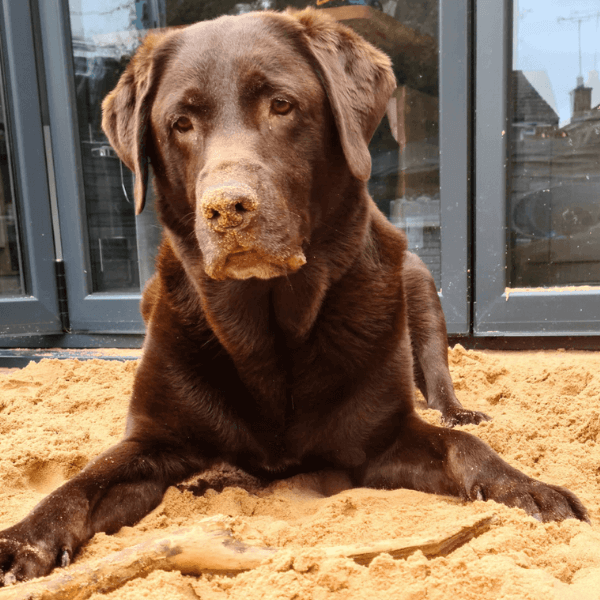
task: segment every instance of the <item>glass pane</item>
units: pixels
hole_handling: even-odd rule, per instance
[[[133,20],[134,4],[117,0],[69,0],[70,7],[77,110],[88,232],[92,287],[94,292],[139,292],[140,286],[136,240],[136,228],[133,204],[133,178],[131,172],[120,162],[101,129],[101,101],[116,84],[138,42],[139,37]]]
[[[259,0],[245,4],[234,0],[203,1],[197,0],[69,0],[76,76],[77,97],[94,287],[96,291],[137,288],[139,282],[130,172],[119,164],[100,128],[100,104],[105,94],[113,87],[147,28],[183,25],[225,14],[239,14],[253,10],[316,6],[353,28],[391,56],[399,86],[391,99],[386,117],[376,132],[370,147],[373,160],[372,175],[369,188],[377,204],[395,225],[407,231],[410,248],[421,256],[434,275],[437,285],[441,286],[440,232],[438,58],[438,0]],[[148,250],[145,232],[148,227],[138,220],[138,246],[143,261]]]
[[[8,297],[25,295],[25,288],[23,262],[20,248],[17,218],[16,198],[14,194],[9,125],[5,109],[6,105],[4,91],[4,83],[2,69],[0,63],[0,297]]]
[[[368,16],[363,16],[364,7],[346,7],[333,14],[360,33],[392,58],[398,85],[389,103],[387,114],[374,136],[370,146],[373,163],[369,190],[378,206],[395,225],[406,232],[410,250],[418,254],[428,266],[434,277],[437,288],[441,290],[441,263],[439,149],[438,24],[439,0],[392,0],[387,2],[372,2]]]
[[[511,101],[512,123],[510,148],[511,168],[509,211],[510,234],[509,238],[510,264],[509,286],[514,287],[531,287],[600,284],[600,81],[598,74],[600,11],[596,0],[515,0],[514,7],[512,94]]]

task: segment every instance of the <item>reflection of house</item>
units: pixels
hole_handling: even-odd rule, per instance
[[[570,123],[562,128],[561,133],[568,142],[568,149],[560,155],[554,158],[555,168],[559,169],[564,177],[589,180],[594,179],[600,179],[600,105],[592,109],[591,104],[591,95],[592,89],[581,85],[572,91],[573,99],[573,116]]]
[[[511,144],[511,190],[510,207],[513,261],[512,286],[527,286],[596,283],[600,282],[600,237],[598,233],[600,221],[600,107],[591,109],[591,88],[584,86],[581,77],[572,93],[572,117],[570,123],[559,129],[557,115],[522,72],[516,71],[513,75],[513,134]]]

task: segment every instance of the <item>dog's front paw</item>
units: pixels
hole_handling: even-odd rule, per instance
[[[452,407],[442,411],[442,424],[447,427],[453,427],[460,425],[474,424],[476,425],[484,421],[490,421],[491,417],[482,412],[469,410],[464,408],[462,407]]]
[[[66,544],[62,544],[56,540],[50,531],[46,537],[41,539],[35,539],[33,535],[27,535],[22,523],[0,533],[0,587],[46,575],[56,567],[66,567],[71,563],[72,549]]]
[[[590,523],[587,510],[580,500],[568,489],[558,486],[543,483],[520,474],[522,477],[515,481],[501,478],[495,482],[479,483],[473,486],[469,492],[469,499],[474,500],[494,500],[509,506],[521,508],[535,518],[542,522],[559,521],[572,518]]]

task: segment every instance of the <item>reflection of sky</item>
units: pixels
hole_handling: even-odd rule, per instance
[[[590,71],[600,70],[600,0],[514,0],[515,43],[513,47],[513,68],[525,71],[529,80],[543,97],[559,114],[561,124],[567,122],[571,117],[570,97],[569,93],[576,85],[576,79],[579,74],[579,56],[578,25],[577,21],[558,21],[559,18],[573,18],[582,17],[581,30],[582,72],[585,84],[590,78]],[[592,101],[594,106],[600,103],[600,82],[596,75],[597,87],[593,93]]]
[[[125,31],[129,28],[135,0],[69,0],[73,36],[90,40],[94,35]]]

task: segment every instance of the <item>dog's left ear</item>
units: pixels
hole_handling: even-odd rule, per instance
[[[396,82],[389,57],[377,49],[349,28],[339,23],[319,10],[306,9],[298,12],[291,11],[287,14],[298,20],[304,27],[305,38],[308,42],[308,48],[317,62],[333,113],[346,159],[353,175],[364,182],[370,178],[371,160],[368,145],[386,109],[389,98],[396,87]]]
[[[102,102],[102,128],[119,157],[135,175],[135,184],[134,193],[136,214],[140,214],[144,207],[148,181],[148,166],[149,120],[152,103],[152,98],[164,60],[157,56],[160,47],[167,34],[163,33],[154,33],[147,36],[124,72],[115,88]]]

